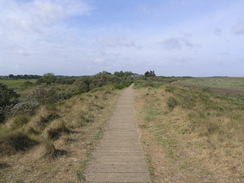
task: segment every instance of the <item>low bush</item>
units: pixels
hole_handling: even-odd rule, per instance
[[[0,107],[4,108],[4,107],[9,105],[16,104],[17,102],[17,100],[19,96],[13,89],[9,89],[5,84],[0,83]]]
[[[19,96],[13,89],[9,89],[5,84],[0,83],[0,123],[4,122],[5,118],[6,118],[7,114],[12,107],[18,102],[18,98]]]
[[[117,89],[123,89],[130,86],[132,83],[132,81],[121,81],[121,82],[113,84],[114,88]]]
[[[5,111],[1,106],[0,108],[0,123],[2,123],[5,119]]]
[[[45,85],[41,85],[35,89],[27,96],[27,100],[36,102],[41,105],[42,104],[52,104],[58,102],[60,98],[57,88],[52,87],[48,87]]]
[[[84,78],[77,79],[73,84],[73,85],[79,93],[82,93],[90,91],[90,87],[91,81],[90,77],[82,77]]]
[[[44,74],[41,78],[38,79],[36,83],[39,84],[43,84],[44,83],[49,85],[56,82],[57,78],[54,74],[50,73],[46,73],[48,74]]]
[[[27,100],[23,101],[17,104],[12,108],[10,112],[12,116],[13,115],[14,116],[18,114],[29,113],[33,113],[39,105],[39,103],[35,100]]]

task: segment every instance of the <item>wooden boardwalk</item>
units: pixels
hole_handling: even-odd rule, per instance
[[[105,130],[103,138],[100,143],[97,147],[87,168],[85,172],[86,181],[89,182],[132,182],[141,182],[143,183],[150,182],[149,173],[145,159],[144,154],[139,141],[134,113],[134,108],[133,104],[134,100],[133,91],[133,87],[128,87],[130,88],[125,89],[119,99],[115,110],[111,118],[108,122],[107,126]]]

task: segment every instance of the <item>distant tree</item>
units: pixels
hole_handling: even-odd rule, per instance
[[[13,74],[9,74],[8,78],[13,79],[14,77],[14,75]]]
[[[146,77],[144,78],[156,77],[156,75],[154,71],[146,71],[144,75]]]
[[[26,74],[22,75],[18,75],[10,74],[7,76],[2,76],[2,78],[6,79],[4,78],[9,79],[38,79],[42,76],[36,75],[28,75]]]
[[[54,83],[57,79],[57,77],[52,73],[46,73],[48,74],[44,74],[41,78],[37,80],[37,84],[46,83],[46,84],[50,84]]]

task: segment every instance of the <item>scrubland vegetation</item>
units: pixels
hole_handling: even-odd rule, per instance
[[[193,81],[200,79],[176,78],[157,78],[150,81],[137,81],[135,86],[137,95],[136,101],[136,105],[143,142],[150,166],[151,174],[153,182],[184,182],[189,183],[198,182],[239,183],[244,182],[244,101],[243,89],[240,93],[225,93],[224,90],[228,90],[230,85],[233,89],[244,78],[228,79],[221,79],[222,83],[221,87],[222,91],[211,90],[213,79],[204,79],[204,84],[199,87],[193,87]],[[191,87],[182,86],[182,82],[191,80]],[[172,79],[177,79],[177,81],[172,81]]]
[[[136,97],[136,108],[142,141],[147,156],[153,182],[177,183],[178,182],[193,183],[197,182],[240,183],[244,182],[244,99],[243,78],[224,78],[220,77],[208,78],[173,77],[157,77],[153,71],[147,71],[144,76],[128,72],[115,72],[114,74],[103,72],[93,76],[73,77],[56,76],[52,74],[46,74],[42,77],[36,76],[26,76],[1,78],[0,83],[0,182],[11,182],[15,183],[26,182],[80,182],[84,180],[83,171],[91,153],[102,134],[105,123],[109,118],[120,90],[134,83]]]
[[[90,153],[101,135],[105,123],[109,117],[116,100],[119,90],[130,85],[135,74],[128,72],[117,72],[113,74],[103,72],[94,76],[74,77],[58,77],[52,74],[47,74],[34,81],[33,80],[22,82],[22,80],[13,80],[9,79],[5,82],[0,84],[0,178],[0,182],[79,182],[83,180],[83,170]],[[30,86],[26,87],[18,87],[27,82],[31,82]]]

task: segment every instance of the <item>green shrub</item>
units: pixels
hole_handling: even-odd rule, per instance
[[[5,119],[7,114],[12,107],[13,106],[18,102],[18,98],[19,96],[13,89],[9,89],[5,84],[0,83],[0,123],[2,123]]]
[[[123,89],[130,86],[132,83],[132,81],[124,81],[117,83],[113,84],[113,87],[116,89]]]
[[[5,119],[5,112],[3,108],[1,106],[0,109],[0,123],[2,123]]]
[[[33,100],[27,100],[23,101],[15,105],[11,110],[10,114],[14,116],[18,114],[29,113],[33,113],[35,110],[39,105],[39,103],[37,101]]]
[[[27,98],[30,101],[34,101],[38,103],[39,104],[51,104],[55,103],[59,101],[60,97],[56,88],[52,87],[47,87],[46,85],[42,85],[38,87],[29,94]]]
[[[13,89],[9,89],[5,84],[0,83],[0,107],[4,108],[5,107],[9,105],[11,105],[17,103],[17,100],[19,96],[18,95]]]
[[[77,79],[73,84],[73,86],[75,86],[78,92],[81,93],[90,91],[90,87],[91,81],[90,77],[85,77],[83,78]]]
[[[37,84],[43,84],[44,83],[49,85],[56,82],[57,78],[54,74],[50,73],[46,73],[48,74],[45,74],[40,78],[37,80]]]

